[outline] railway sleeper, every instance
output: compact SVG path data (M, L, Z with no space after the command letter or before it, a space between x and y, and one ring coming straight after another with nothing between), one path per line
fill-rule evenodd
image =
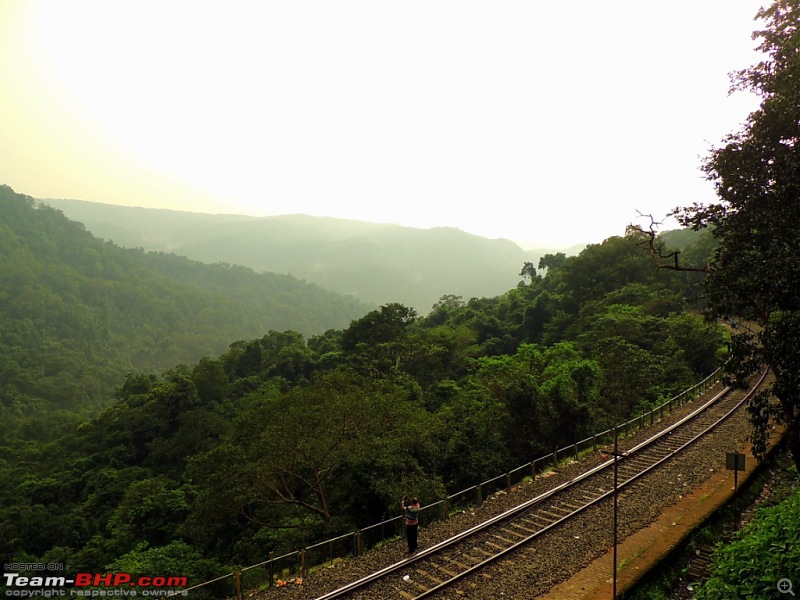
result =
M522 534L518 534L524 537L528 537L528 535L534 534L539 529L534 529L521 524L516 522L510 524L511 527L517 528L526 533Z
M488 546L494 549L498 552L502 552L514 544L498 544L494 542L486 540L488 541L483 542Z
M411 584L421 592L426 592L430 590L430 586L426 586L423 584L417 581L412 578L410 578L405 582Z
M667 456L670 452L668 448L675 445L669 440L663 440L656 443L648 448L647 449L647 453L651 455Z
M477 559L471 556L462 554L461 556L467 558L471 564L465 564L461 562L454 559L448 559L448 562L453 565L454 565L462 571L466 571L483 559Z
M465 568L471 568L481 562L486 558L482 555L476 556L465 552L460 555L469 565ZM478 550L474 547L467 550L470 552L476 551Z
M504 527L501 531L508 536L512 536L516 538L524 538L528 536L526 536L517 532L512 531ZM508 537L504 537L500 535L495 534L495 537L508 544L512 544L516 543L519 539L509 539Z
M551 512L551 510L540 509L541 513L548 517L552 517L550 520L551 523L558 520L562 519L565 515L570 513Z
M697 549L695 554L689 562L687 567L687 571L690 581L698 581L708 578L709 574L709 566L711 562L711 555L713 548L713 544L703 544Z
M694 422L699 428L704 428L713 423L719 418L713 414L709 415L710 414L703 414L698 417Z
M471 549L484 555L484 558L482 558L475 561L477 562L481 562L487 557L491 557L496 555L496 553L494 552L490 552L480 547L476 546Z
M549 512L556 515L560 518L562 518L567 515L572 514L573 510L560 505L558 506L550 506L546 509L542 509L545 513Z
M582 495L582 498L585 504L588 504L593 502L597 500L604 492L599 492L595 495L585 494Z
M629 465L648 467L658 460L658 457L646 456L630 458L625 462Z
M431 566L434 570L439 571L444 574L451 578L455 577L458 574L455 572L450 570L439 564L431 562Z
M420 569L416 569L415 573L422 577L429 579L437 585L444 583L445 580L435 576L433 573Z
M620 469L618 476L619 482L620 484L626 481L639 474L642 471L635 469Z
M535 526L537 530L540 530L551 525L553 523L553 519L548 519L547 517L536 514L528 517L527 516L526 520L531 522Z
M559 505L561 506L555 507L555 511L559 513L561 513L561 519L565 516L571 515L575 512L575 508L568 507L563 505Z
M542 526L542 523L549 523L548 520L537 513L531 512L525 514L525 516L520 518L520 520L538 529Z
M676 448L684 445L695 436L693 435L680 435L672 437L672 442L677 442Z
M662 460L672 454L672 451L665 448L658 451L654 451L650 453L653 458L655 462Z
M644 462L644 461L631 466L636 467L632 471L635 476L650 468L654 465L656 461Z
M618 468L618 474L620 475L628 473L638 473L640 470L639 466L636 466L640 463L632 463L627 461L623 464L620 464ZM653 463L648 462L649 465Z

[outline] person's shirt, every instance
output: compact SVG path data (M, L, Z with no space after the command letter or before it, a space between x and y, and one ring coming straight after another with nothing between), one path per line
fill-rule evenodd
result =
M404 505L406 524L409 525L418 525L418 516L421 509L419 502L412 504Z

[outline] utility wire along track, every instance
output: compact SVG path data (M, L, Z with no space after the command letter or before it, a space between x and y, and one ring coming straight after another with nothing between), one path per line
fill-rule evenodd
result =
M357 581L318 597L318 600L331 600L339 598L362 599L388 599L415 600L430 597L468 575L472 574L514 551L532 543L538 536L555 529L565 522L613 495L613 457L586 471L577 477L459 534L426 549L404 560L377 571ZM740 408L758 388L766 375L766 371L747 394L737 394L726 388L687 416L620 455L618 463L618 491L632 484L711 432Z

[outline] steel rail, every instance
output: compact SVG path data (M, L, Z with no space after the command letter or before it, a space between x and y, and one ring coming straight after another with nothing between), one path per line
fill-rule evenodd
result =
M505 555L529 543L535 538L614 495L613 489L606 492L570 513L548 525L535 533L462 572L442 583L414 597L414 600L418 600L424 598L485 567ZM750 398L763 381L766 375L766 370L755 386L746 395L721 417L678 447L618 485L617 492L632 484L704 437L729 418ZM634 449L621 453L619 460L627 458L633 453ZM641 444L635 448L641 448ZM726 392L731 390L726 388Z
M317 597L316 600L331 600L345 596L380 580L393 573L409 567L492 527L502 522L512 522L556 495L612 467L614 462L613 458L591 468L572 479L485 521L421 551L413 556L383 568L337 589ZM529 543L534 539L606 499L614 492L610 490L602 493L569 513L545 525L533 533L494 554L415 596L405 595L416 600L424 598L485 567L499 558ZM706 435L736 412L761 384L766 375L766 370L744 398L732 408L699 433L640 470L618 486L618 491L642 477ZM653 448L660 441L691 421L701 416L730 392L731 388L727 387L689 414L623 453L621 458L626 459L649 448Z

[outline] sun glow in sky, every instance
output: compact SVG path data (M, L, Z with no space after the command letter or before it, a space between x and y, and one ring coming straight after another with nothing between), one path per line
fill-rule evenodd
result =
M36 198L70 198L128 205L261 216L302 213L422 227L452 226L484 237L507 237L527 247L564 247L622 234L639 210L661 218L674 206L714 200L713 188L698 169L709 148L741 123L758 102L744 94L728 95L728 73L755 63L754 20L760 0L676 0L671 2L514 0L495 2L468 0L387 2L383 0L232 0L228 2L161 0L0 0L0 182Z

